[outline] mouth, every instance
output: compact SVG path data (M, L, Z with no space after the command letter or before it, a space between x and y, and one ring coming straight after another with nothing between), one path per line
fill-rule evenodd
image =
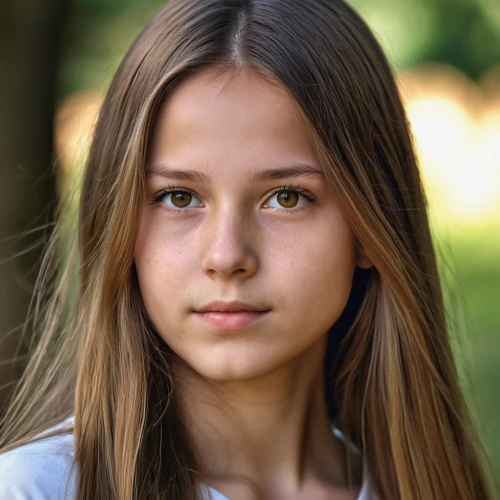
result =
M262 312L270 310L268 307L236 300L230 301L222 301L219 300L208 303L195 311L200 313L211 312Z
M264 318L271 310L255 311L241 310L239 311L216 311L196 312L195 314L204 322L218 330L233 330L246 327Z
M218 330L223 331L233 330L246 327L253 324L258 321L262 320L270 311L268 307L257 304L236 300L230 301L222 301L218 300L210 303L194 311L195 315L212 327Z

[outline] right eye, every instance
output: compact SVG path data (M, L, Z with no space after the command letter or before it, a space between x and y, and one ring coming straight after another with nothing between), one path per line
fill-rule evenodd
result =
M193 208L201 205L201 200L190 191L182 190L176 189L178 190L173 190L165 191L158 197L160 202L164 204L168 208L175 211L181 211L186 208ZM190 206L193 200L199 200L200 203L198 205Z

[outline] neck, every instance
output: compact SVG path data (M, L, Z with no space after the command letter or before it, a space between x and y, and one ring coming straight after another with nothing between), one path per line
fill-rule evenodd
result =
M174 366L176 380L175 385L204 481L220 490L242 483L258 486L259 491L289 492L303 490L306 483L312 482L343 487L347 484L344 463L344 447L333 434L326 407L324 381L324 358L327 339L323 340L289 366L282 367L253 380L237 381L217 381L205 379L178 358Z

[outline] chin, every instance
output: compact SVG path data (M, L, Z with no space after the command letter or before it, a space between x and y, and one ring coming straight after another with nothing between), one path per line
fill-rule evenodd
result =
M252 356L233 353L222 353L207 353L201 354L195 359L184 359L192 370L205 379L217 382L244 382L258 379L267 375L282 365L278 360L269 359L267 355L267 359L262 355L256 356L254 352Z
M264 367L260 362L257 366L254 362L249 364L239 361L241 362L236 365L230 362L222 364L218 364L217 366L205 365L201 366L197 369L194 367L198 373L200 375L206 379L216 382L246 382L261 378L273 370L272 368Z
M317 346L317 342L311 341L302 345L295 345L289 342L273 342L262 338L254 339L243 337L226 338L224 342L194 342L189 344L179 343L170 347L177 353L181 365L187 369L186 375L188 378L190 371L207 380L218 382L245 382L264 378L277 371L290 370L294 374L303 366L312 364L305 358L310 358L311 348ZM317 356L313 356L313 366L318 367L316 360ZM323 351L317 353L323 357Z

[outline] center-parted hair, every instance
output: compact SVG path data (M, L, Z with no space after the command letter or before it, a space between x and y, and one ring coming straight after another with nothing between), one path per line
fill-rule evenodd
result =
M390 68L374 36L353 9L340 0L170 0L146 26L127 53L112 82L99 115L82 185L78 230L72 253L55 277L51 272L52 252L47 253L41 284L51 282L52 298L36 310L41 338L6 416L0 447L13 447L75 410L75 454L79 467L78 500L141 499L191 500L196 498L199 479L195 457L179 407L169 367L169 348L153 329L141 301L133 259L144 187L149 145L159 109L173 87L194 72L209 66L235 72L250 69L291 95L309 124L317 153L331 189L359 247L363 248L374 266L368 270L356 269L351 295L342 317L331 327L325 364L326 398L331 420L364 455L375 492L384 500L470 500L494 498L488 464L463 397L451 351L436 258L428 223L427 207L403 106ZM76 278L70 273L77 262L79 271Z

